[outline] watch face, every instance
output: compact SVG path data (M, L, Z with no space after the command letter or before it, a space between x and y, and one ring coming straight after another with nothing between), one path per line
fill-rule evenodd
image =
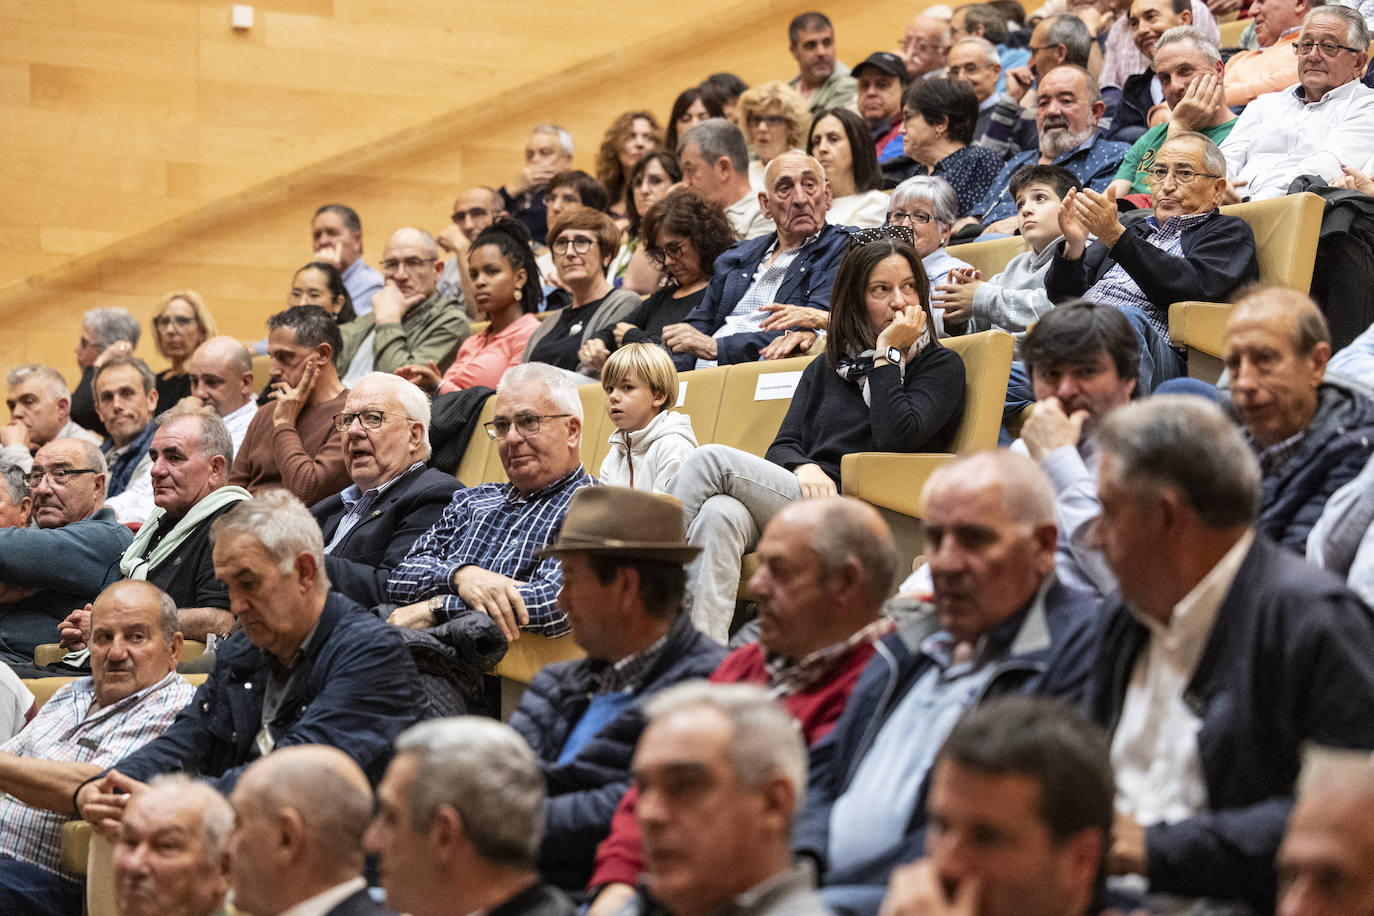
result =
M902 351L896 347L888 347L885 354L888 361L895 364L901 362L903 357Z

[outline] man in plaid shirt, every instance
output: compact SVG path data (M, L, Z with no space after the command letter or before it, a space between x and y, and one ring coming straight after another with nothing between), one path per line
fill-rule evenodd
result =
M182 644L175 603L157 587L144 581L124 580L109 586L95 601L92 608L91 675L60 688L25 729L0 748L0 912L34 914L80 912L82 895L79 879L63 872L60 860L61 829L72 812L72 794L82 783L162 733L192 697L195 689L175 671Z
M556 605L563 574L556 556L536 557L536 552L556 539L574 491L593 482L580 463L582 408L577 390L561 371L542 363L525 363L507 370L498 387L494 417L485 427L495 440L509 483L488 483L458 491L438 522L417 539L404 561L394 570L387 586L390 599L400 605L388 620L394 624L422 629L469 611L479 611L493 618L509 640L517 639L521 628L555 637L569 632L566 616Z

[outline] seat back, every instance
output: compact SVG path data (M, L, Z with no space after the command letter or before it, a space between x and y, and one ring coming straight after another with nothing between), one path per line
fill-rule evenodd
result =
M1249 225L1255 237L1261 284L1279 286L1307 293L1310 289L1325 201L1316 194L1305 192L1267 200L1254 201L1221 207L1221 212L1239 217Z
M580 451L584 468L591 476L596 477L599 472L601 458L609 448L608 440L615 428L607 413L605 392L599 381L577 386L583 409L583 421Z
M709 441L733 447L761 457L772 442L790 405L792 396L803 371L814 357L805 356L788 359L737 364L728 366L713 432ZM702 432L697 430L698 440L703 441Z
M496 452L495 443L488 434L483 424L491 420L494 416L495 396L487 399L479 415L478 420L456 469L456 476L466 487L488 482L485 476L488 461Z
M1028 249L1025 240L1018 236L974 242L951 246L947 249L950 254L966 262L981 272L982 278L986 280L1001 272L1012 258Z
M1236 49L1240 47L1241 39L1247 27L1253 20L1248 18L1238 19L1218 24L1220 35L1220 49Z
M256 355L252 357L253 389L255 397L260 395L270 382L271 358L265 355Z
M962 419L951 442L951 451L962 454L996 447L1001 424L1014 348L1014 337L999 328L975 334L945 339L941 343L960 355L964 362L966 381L965 405Z

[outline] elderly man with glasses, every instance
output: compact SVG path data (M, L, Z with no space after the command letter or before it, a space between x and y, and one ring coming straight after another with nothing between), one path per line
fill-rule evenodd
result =
M1182 132L1163 144L1147 172L1153 191L1154 209L1121 216L1113 188L1103 195L1089 189L1067 193L1058 217L1064 239L1046 276L1046 291L1055 303L1077 296L1125 310L1154 359L1156 384L1185 373L1183 358L1169 347L1168 308L1172 302L1193 299L1225 301L1234 290L1259 278L1254 233L1241 218L1220 214L1217 209L1227 186L1224 160L1215 144L1200 133Z

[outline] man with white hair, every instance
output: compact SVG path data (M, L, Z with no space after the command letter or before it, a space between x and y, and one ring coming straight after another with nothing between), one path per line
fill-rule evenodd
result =
M561 370L543 363L526 363L508 369L498 385L493 419L484 425L495 441L509 482L484 484L458 491L438 522L415 542L406 558L393 572L388 584L388 598L402 605L389 620L401 626L428 627L473 609L495 619L509 641L518 638L522 628L555 636L568 632L567 616L555 604L563 579L558 559L536 555L556 538L574 492L593 482L581 465L582 404L576 389Z
M234 825L234 811L222 795L206 784L179 774L156 777L146 790L130 800L113 849L115 903L120 916L212 916L222 912L228 887L228 841Z
M514 179L497 191L504 202L504 208L510 215L526 224L535 240L543 241L548 233L547 212L543 198L545 189L554 175L573 168L573 139L571 133L559 125L545 123L535 125L524 145L524 166Z
M251 354L245 345L233 337L222 335L207 340L196 349L187 364L187 369L193 398L203 406L213 409L223 422L231 437L235 455L258 408L254 395L254 377Z
M435 524L461 483L452 475L424 466L431 453L429 434L431 405L423 390L393 374L374 372L364 375L349 392L343 411L334 418L344 442L344 461L353 484L311 508L325 539L325 569L334 588L366 607L374 607L386 601L386 585L392 571L404 559L417 538Z
M964 82L972 89L979 104L979 112L974 131L974 143L985 136L991 123L994 110L1004 98L1015 104L1005 93L998 91L998 83L1002 73L1002 67L997 48L991 41L981 37L966 37L955 42L948 53L947 74L949 78Z
M38 364L28 364L13 368L7 377L8 388L6 402L10 412L10 422L0 428L0 460L16 465L27 473L32 464L32 454L43 445L57 438L82 438L99 445L99 437L78 425L70 417L71 398L66 381L56 369Z
M139 320L123 308L100 308L88 310L84 315L78 345L75 349L77 364L83 375L71 391L70 416L79 425L103 437L107 433L96 410L93 388L95 369L107 358L118 353L131 354L137 346L141 335Z

